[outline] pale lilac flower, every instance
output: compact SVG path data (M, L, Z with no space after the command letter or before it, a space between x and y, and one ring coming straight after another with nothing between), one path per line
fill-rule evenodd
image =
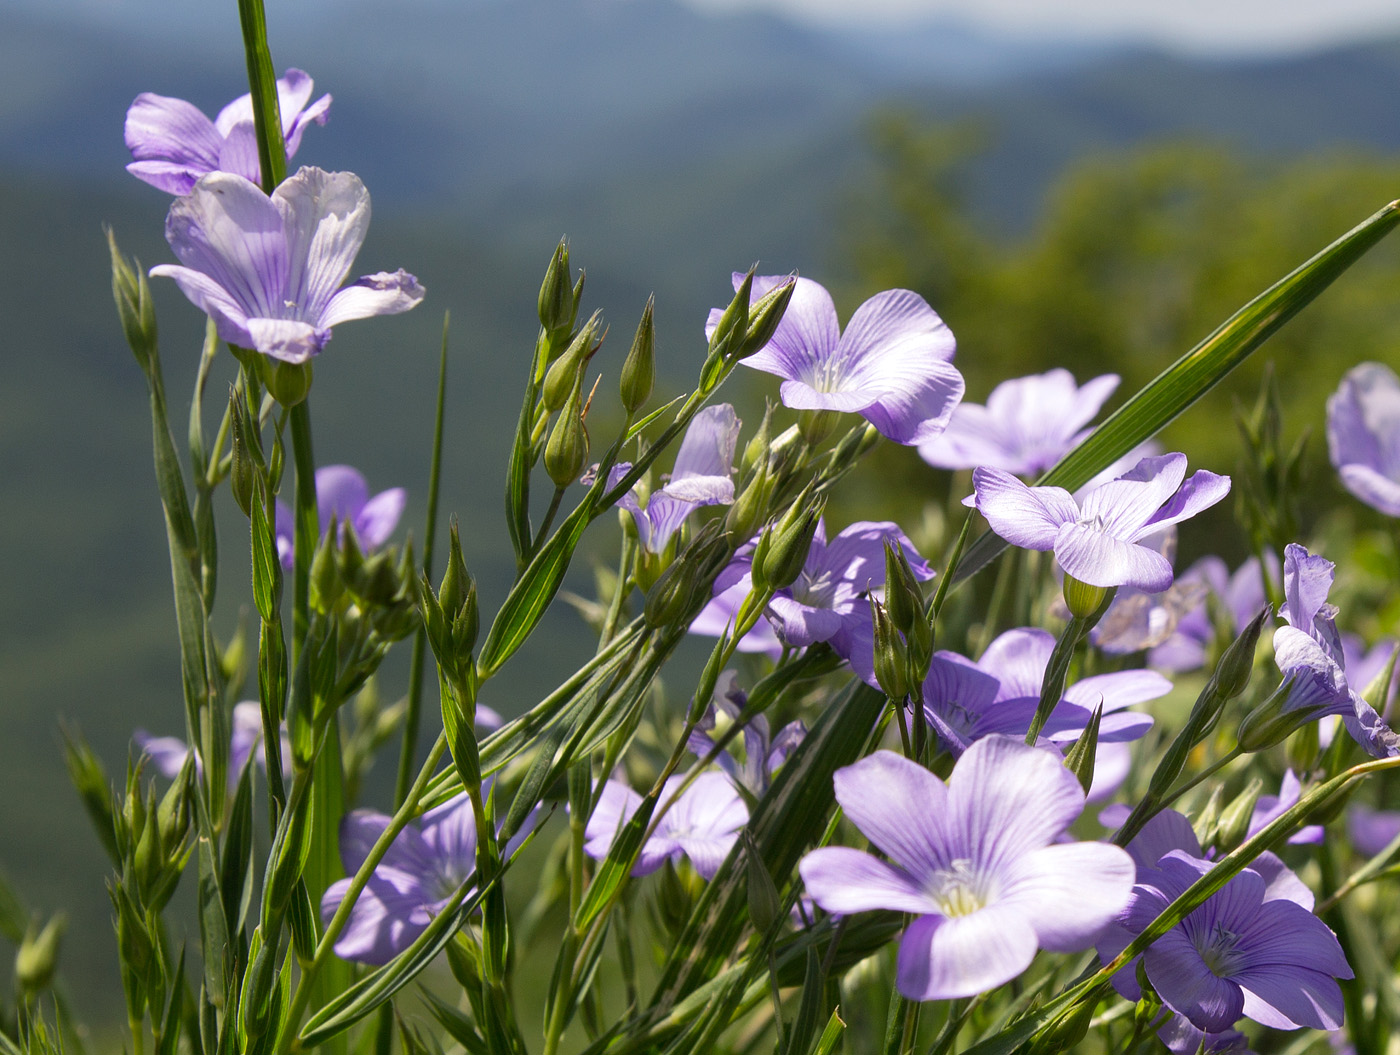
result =
M677 453L673 471L667 484L649 496L645 508L641 507L635 487L617 501L631 514L643 548L652 553L661 553L692 511L701 506L733 503L734 487L732 477L734 452L741 424L730 404L720 404L701 410L691 421ZM610 471L610 486L616 486L631 468L631 462L622 462Z
M1135 586L1150 593L1165 590L1173 580L1172 565L1162 554L1137 543L1168 525L1180 522L1222 500L1229 491L1230 479L1201 469L1183 484L1187 458L1180 453L1142 460L1131 471L1087 493L1079 502L1061 487L1029 487L1003 470L979 468L973 474L975 493L966 504L974 504L998 535L1015 545L1034 550L1052 550L1066 574L1097 587Z
M1354 804L1348 812L1347 825L1349 838L1356 852L1365 857L1372 857L1378 854L1400 835L1400 811L1380 810L1373 809L1363 804Z
M1337 608L1326 600L1334 578L1335 564L1295 543L1286 547L1284 565L1284 602L1280 614L1289 624L1276 629L1273 640L1276 664L1285 676L1279 713L1306 712L1316 718L1339 713L1350 735L1374 758L1393 757L1400 753L1400 738L1349 683L1345 672L1345 655L1335 621Z
M256 183L262 182L251 95L246 94L224 107L213 121L185 100L141 92L128 110L125 126L125 142L135 160L126 167L136 177L161 190L176 195L188 195L200 177L215 172L233 173ZM276 81L286 154L289 160L298 150L303 132L310 123L325 124L332 96L328 94L311 103L313 81L304 71L292 68Z
M1390 368L1378 363L1362 363L1347 373L1338 389L1327 401L1327 433L1330 459L1346 488L1364 503L1389 516L1400 516L1400 380Z
M1368 649L1361 636L1350 633L1342 633L1341 638L1345 669L1350 683L1364 690L1382 673L1400 643L1392 638L1382 638ZM1397 663L1381 707L1382 714L1388 715L1391 696L1400 677L1400 663Z
M944 429L964 390L963 376L950 364L956 347L952 333L922 297L908 290L890 290L875 295L855 311L842 334L832 297L824 287L811 280L799 277L790 303L769 344L741 361L744 365L784 378L780 391L783 404L797 410L827 410L862 414L883 435L902 444L926 443ZM791 279L787 276L754 277L751 296L754 301ZM712 334L723 312L713 308L707 323L707 334ZM734 288L739 290L745 275L734 273Z
M919 455L932 466L949 469L972 469L980 466L1000 469L1018 476L1038 476L1086 438L1091 430L1084 428L1119 384L1120 378L1112 374L1100 376L1079 387L1068 370L1054 369L1049 372L1005 381L994 388L984 406L962 402L955 408L944 432L919 446Z
M917 915L900 942L896 987L912 1000L953 999L988 991L1023 973L1039 948L1065 953L1088 948L1129 899L1134 872L1131 858L1121 848L1099 843L1056 842L1080 814L1086 798L1076 779L1053 753L999 735L979 741L957 762L947 785L918 764L883 750L835 773L836 797L846 815L888 860L848 848L828 847L812 851L798 868L810 896L827 912L842 914L884 909Z
M758 799L770 785L774 773L804 738L808 729L800 720L785 725L774 738L765 714L757 714L743 727L743 759L741 763L731 752L721 752L714 761L739 789ZM717 743L713 736L717 722L716 710L723 713L731 722L736 721L749 701L747 695L737 684L737 674L732 670L724 670L717 679L714 699L697 727L690 735L687 746L692 753L701 758L707 756Z
M340 288L364 240L370 219L370 198L364 186L354 173L328 173L316 168L303 168L268 196L243 176L220 172L204 176L187 196L173 202L166 223L166 237L181 264L156 266L151 275L172 277L191 301L213 318L220 338L231 344L252 349L289 363L302 363L319 353L330 338L332 327L342 322L407 311L421 302L424 291L415 278L404 271L375 273Z
M1265 853L1148 949L1142 959L1149 980L1166 1005L1207 1035L1227 1032L1242 1015L1273 1028L1337 1028L1342 1018L1342 997L1335 979L1353 977L1333 933L1312 914L1313 893L1273 854ZM1132 901L1101 936L1096 948L1105 963L1117 956L1168 904L1211 869L1186 818L1166 809L1151 820L1127 848L1138 868ZM1140 999L1134 960L1113 976L1113 986L1128 1000Z
M717 637L733 628L741 606L752 590L749 556L740 556L716 578L711 599L690 624L689 632L704 636ZM784 647L770 622L760 618L737 644L737 651L763 654L776 661L782 654Z
M642 877L659 869L667 861L688 858L698 874L707 879L712 879L737 840L739 831L748 820L748 808L728 778L722 772L701 774L685 792L675 797L684 778L678 774L668 779L659 798L658 810L666 810L651 837L644 844L631 874ZM605 858L616 835L642 804L643 797L621 782L610 780L605 786L597 806L585 827L585 852L596 859Z
M1207 556L1194 563L1176 582L1202 585L1220 601L1234 633L1238 635L1259 613L1267 601L1262 569L1257 557L1249 557L1232 575L1219 557ZM1149 652L1148 661L1152 666L1178 673L1198 669L1205 665L1208 647L1216 634L1208 606L1201 603L1180 618L1173 634ZM1277 558L1270 550L1266 555L1275 582L1280 573Z
M1116 479L1129 471L1145 458L1162 456L1163 452L1162 446L1154 440L1148 440L1139 444L1098 472L1074 492L1075 501L1081 501L1086 494L1100 486Z
M405 826L363 888L333 949L343 959L374 965L384 964L409 946L475 871L477 839L474 809L466 791ZM355 810L343 818L340 827L340 851L346 875L354 877L392 818L370 810ZM329 922L346 896L352 880L346 877L330 885L321 900L322 921Z
M258 701L242 701L234 706L231 714L228 780L231 787L236 784L250 757L254 757L257 764L265 769L265 756L262 749L263 733L261 707ZM192 750L185 741L173 736L153 737L144 730L137 729L132 738L161 775L171 780L178 776ZM290 771L292 764L290 742L284 725L281 734L281 756L283 772ZM196 754L196 772L202 772L202 761Z
M1118 589L1108 609L1090 632L1090 641L1103 652L1115 655L1128 654L1159 646L1173 636L1181 620L1194 610L1198 610L1208 592L1206 584L1187 575L1177 577L1165 591L1150 592L1127 586ZM1177 539L1175 524L1143 539L1140 544L1160 553L1174 566ZM1061 596L1052 601L1052 613L1059 618L1069 619L1070 611Z
M946 748L956 756L991 734L1025 737L1038 705L1045 670L1054 647L1054 636L1038 628L1019 628L999 634L977 662L947 650L936 651L923 690L925 714ZM1173 686L1164 676L1149 670L1127 670L1083 678L1066 688L1061 702L1053 709L1041 735L1063 749L1076 740L1089 723L1095 706L1104 707L1098 739L1105 745L1141 738L1153 724L1151 716L1123 709L1167 694Z
M383 545L396 528L406 504L406 490L394 487L370 496L364 476L349 465L331 465L317 469L315 475L319 522L323 535L334 518L342 533L347 530L353 533L361 551L368 553ZM284 567L290 569L294 560L294 516L291 509L279 500L276 505L275 535L279 557Z

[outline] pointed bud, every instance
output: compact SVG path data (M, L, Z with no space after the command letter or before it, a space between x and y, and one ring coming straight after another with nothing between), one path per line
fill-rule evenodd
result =
M644 607L644 618L650 627L660 628L676 624L688 617L695 608L697 585L695 578L695 563L679 560L672 563L660 576L647 594Z
M1099 732L1103 709L1102 700L1096 707L1087 726L1065 756L1065 766L1075 775L1087 796L1093 781Z
M1218 693L1223 701L1235 698L1243 693L1248 686L1253 668L1256 648L1264 624L1271 614L1271 609L1266 605L1242 632L1227 648L1216 668L1215 677Z
M479 631L479 607L476 582L469 577L466 597L459 611L453 621L452 634L453 645L460 663L469 664Z
M106 228L111 259L113 292L121 324L129 346L144 372L149 373L154 365L158 345L155 315L145 275L131 265L120 253L112 229Z
M1311 681L1309 674L1288 674L1278 688L1243 719L1237 734L1240 749L1247 753L1260 752L1281 743L1305 725L1329 713L1335 713L1328 698L1318 696L1315 686L1305 683L1304 679Z
M894 625L901 633L908 635L912 633L916 624L925 622L923 593L902 545L886 541L884 548L886 573L884 602Z
M557 412L563 407L578 388L584 366L599 347L595 340L601 325L601 312L595 312L584 325L563 353L550 367L545 377L541 395L543 406L552 413Z
M747 333L754 268L749 269L730 303L723 311L709 340L709 354L728 359L743 346Z
M578 480L588 456L587 434L582 421L581 392L576 389L561 413L552 430L546 444L544 462L547 474L557 487L563 488Z
M747 896L750 918L759 934L766 933L781 916L782 903L777 888L750 832L746 828L741 831L746 866Z
M804 566L825 506L825 498L814 498L814 488L810 484L793 503L781 521L767 530L761 538L754 554L752 569L755 584L763 588L776 590L786 587L796 580Z
M15 959L15 980L24 993L34 994L48 988L56 968L60 943L67 924L67 916L60 912L53 916L41 931L37 926L37 921L31 925L20 946Z
M326 532L319 541L313 559L309 575L311 591L311 605L315 610L324 614L333 610L343 592L343 586L338 567L336 540L342 533L336 517L333 513Z
M538 316L541 324L552 341L561 332L566 335L572 328L575 315L575 299L571 288L569 256L567 240L561 240L553 254L540 290L538 301Z
M1205 804L1193 819L1193 827L1202 846L1210 845L1218 825L1223 804L1224 785L1216 782Z
M1318 762L1321 752L1319 723L1315 722L1307 724L1286 742L1286 752L1289 768L1302 773L1311 772Z
M772 400L766 401L764 416L759 427L744 449L740 463L740 476L747 476L760 464L767 466L772 443L771 424L774 407Z
M655 377L655 357L654 294L647 302L631 348L623 365L620 383L620 396L623 407L631 415L646 404L651 395Z
M468 586L471 582L471 577L466 567L461 548L458 523L454 516L450 524L449 533L449 554L445 571L436 599L447 619L454 620L466 601Z
M731 541L737 544L747 542L765 521L772 492L772 482L767 463L765 458L728 510L725 519L725 530Z
M804 440L813 448L819 445L833 432L839 417L839 412L831 410L809 410L802 410L799 415L798 426Z
M903 701L910 691L908 655L904 640L897 631L886 607L873 596L869 600L873 624L873 666L876 680L886 695L897 701Z
M796 289L796 276L783 284L771 290L750 308L748 325L744 341L736 351L735 358L744 359L757 352L770 342L790 303Z
M230 385L231 454L230 487L236 502L246 516L251 516L251 505L255 492L256 469L250 450L246 431L248 427L246 408L236 389Z
M1224 852L1228 853L1240 845L1245 838L1263 787L1263 781L1255 777L1249 784L1222 812L1212 842Z

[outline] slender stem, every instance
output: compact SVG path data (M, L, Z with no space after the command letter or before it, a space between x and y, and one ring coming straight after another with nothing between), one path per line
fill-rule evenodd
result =
M239 11L249 79L263 190L269 194L286 178L286 156L274 70L268 46L263 0L239 0Z
M556 486L554 493L539 529L530 547L527 559L531 559L537 553L556 517L566 490L566 488Z
M629 592L629 581L638 543L624 531L622 543L622 550L618 568L618 576L605 621L599 636L598 653L605 649L615 635L622 613L623 605Z
M394 841L413 816L430 778L447 748L446 733L440 733L405 800L374 844L361 866L352 879L344 897L318 943L311 963L305 966L290 1006L278 1050L283 1055L297 1048L296 1037L310 998L316 977L331 954L335 942L344 928L362 891Z
M413 641L408 693L395 791L395 806L402 805L409 789L419 728L422 702L426 644L426 633L421 621ZM445 388L450 312L444 315L443 339L440 356L438 385L422 566L423 572L431 578L436 528L444 428Z
M309 404L305 399L290 409L290 419L293 457L296 472L295 493L293 632L291 666L294 670L306 641L309 624L309 570L319 538L319 524Z
M1159 809L1165 808L1192 789L1242 756L1244 752L1236 745L1226 754L1202 771L1181 784L1164 797L1159 805Z

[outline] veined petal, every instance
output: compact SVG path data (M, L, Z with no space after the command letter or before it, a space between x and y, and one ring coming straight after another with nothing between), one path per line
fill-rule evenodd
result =
M341 525L354 523L368 499L368 488L364 477L359 471L348 465L329 465L317 469L315 473L315 486L318 503L318 516L323 532L329 524L333 515Z
M1177 927L1165 934L1146 950L1144 960L1148 976L1157 992L1168 1006L1187 1017L1197 1027L1208 1032L1222 1031L1233 1025L1243 1015L1244 997L1239 985L1229 979L1216 977L1206 965L1200 954L1181 928Z
M827 912L841 914L883 909L921 914L937 912L940 908L923 886L902 870L865 853L845 847L824 847L807 854L799 863L799 872L807 889L815 902Z
M261 185L261 168L256 131L254 121L250 118L233 126L225 138L219 151L218 170L239 175Z
M370 851L390 823L390 817L372 810L358 809L343 816L339 828L339 845L341 860L347 874L354 875L367 859ZM416 827L411 824L401 831L389 848L381 862L381 867L393 868L407 875L423 877L432 871L433 853Z
M403 313L417 306L425 296L425 289L412 274L400 269L393 273L381 272L361 277L351 284L335 292L330 298L320 316L320 325L328 328L343 322L378 316Z
M303 318L322 320L324 325L364 316L364 306L354 298L338 303L330 322L324 322L333 295L348 273L367 233L371 213L369 193L355 173L329 173L314 167L304 167L274 190L271 200L284 220L289 261L285 298L300 307ZM364 287L371 295L388 289L394 300L402 283L374 281Z
M1134 536L1135 540L1191 517L1223 500L1229 493L1231 486L1231 478L1203 470L1197 470Z
M1046 550L1053 548L1060 529L1067 524L1073 524L1079 517L1079 509L1068 492L1059 487L1029 487L1010 474L996 469L978 468L973 471L976 506L997 534L1013 544L1027 549Z
M791 300L771 340L760 350L740 361L746 366L774 374L787 380L810 380L827 360L835 354L840 337L840 328L834 304L826 288L809 279L798 277ZM751 303L773 288L787 281L789 276L756 276L752 288ZM719 316L712 312L706 335L712 333ZM745 276L739 273L734 273L734 288L738 290Z
M1158 672L1143 669L1121 671L1084 678L1067 688L1064 694L1065 699L1091 709L1101 702L1106 714L1129 706L1159 698L1169 693L1174 688L1170 681Z
M159 161L182 167L202 175L216 168L222 138L206 115L188 101L147 92L138 95L127 112L124 130L125 143L136 162Z
M860 412L880 433L893 441L908 445L925 442L942 432L965 391L965 382L960 372L946 360L921 361L919 342L907 338L878 361L867 359L853 375L862 386L859 390L875 397Z
M790 646L801 647L829 640L841 631L845 622L843 613L830 608L822 608L806 605L779 593L770 600L768 610L772 623L780 638Z
M734 453L741 424L730 404L718 404L701 410L691 421L677 453L671 478L665 489L677 497L696 502L708 501L721 502L732 501L733 493L732 473ZM715 495L715 479L728 484L728 498ZM695 495L687 491L687 483L696 478L705 481Z
M358 897L345 927L335 944L335 953L343 959L374 965L383 965L408 947L426 928L431 919L428 895L415 877L382 865L374 873ZM351 880L343 878L330 886L322 898L321 913L323 921L329 922L348 893Z
M1040 947L1055 952L1071 952L1089 948L1131 897L1136 871L1132 858L1119 847L1099 843L1081 842L1046 846L1020 859L1005 877L1000 902L1018 905L1034 927Z
M180 265L158 265L149 271L151 277L171 277L190 301L202 311L214 319L219 337L229 343L244 347L252 346L252 338L248 330L248 317L243 306L233 299L227 290L211 277L199 271Z
M995 698L999 701L1029 697L1039 698L1045 670L1054 647L1054 637L1047 630L1026 627L1008 630L999 635L987 648L976 666L997 678L1001 684Z
M293 117L285 133L285 145L288 159L297 153L305 130L312 122L322 126L326 123L332 99L331 94L325 94ZM287 111L283 109L284 123L287 121L288 115Z
M286 316L282 308L286 291L285 278L288 266L288 246L280 212L275 204L253 183L238 175L216 172L203 177L188 196L175 200L166 220L166 238L182 265L206 275L223 288L248 318L273 319Z
M1303 1026L1324 1030L1338 1029L1342 1024L1344 1012L1343 998L1337 981L1328 975L1287 964L1279 964L1244 970L1234 977L1244 990L1243 1014L1272 1028L1291 1029ZM1349 971L1344 977L1352 977Z
M464 878L472 873L476 866L477 834L474 808L469 795L465 791L422 815L420 825L423 841L432 853L438 870L443 873Z
M1116 537L1127 539L1134 538L1179 488L1184 477L1187 460L1184 454L1177 453L1142 459L1127 473L1086 493L1080 503L1084 520L1100 520L1104 530Z
M917 882L926 880L955 857L944 822L948 817L948 791L943 782L923 767L889 751L881 750L835 773L835 795L850 820L879 849Z
M989 736L974 743L959 761L949 780L946 826L952 840L945 850L950 858L969 858L978 869L997 875L1023 855L1047 845L1070 826L1083 810L1085 800L1083 791L1056 751L1032 746L1006 736Z
M247 330L251 339L250 346L257 351L277 359L296 364L302 363L318 354L330 337L330 330L326 328L319 329L309 323L287 319L250 317L247 324Z
M999 422L992 417L987 407L963 402L955 407L943 431L918 446L919 456L933 467L951 469L971 469L980 466L1021 474L1025 472L1025 462L1018 451L1014 450L1003 435Z
M1060 529L1053 546L1056 558L1066 573L1088 584L1101 587L1128 585L1150 592L1163 591L1171 585L1173 576L1171 564L1161 554L1131 542L1126 542L1088 524L1067 524Z
M911 1000L954 999L988 991L1020 975L1032 963L1037 947L1035 930L1017 907L995 904L963 916L950 918L934 915L920 917L905 932L898 952L897 987L902 995Z

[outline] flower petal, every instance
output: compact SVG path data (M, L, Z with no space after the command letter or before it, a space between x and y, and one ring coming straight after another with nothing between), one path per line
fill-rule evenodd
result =
M1147 975L1164 1002L1174 1010L1186 1016L1197 1027L1208 1032L1226 1030L1243 1015L1244 996L1239 985L1228 979L1214 975L1186 934L1177 926L1158 939L1144 954Z
M1044 846L1016 862L1004 880L1000 902L1018 905L1026 918L1032 921L1040 947L1055 952L1071 952L1089 948L1130 899L1137 871L1130 855L1119 847L1088 842Z
M158 164L160 169L144 168L140 171L129 168L139 178L170 193L186 195L200 176L216 169L222 138L209 118L196 107L184 100L150 93L140 93L127 111L124 130L125 142L137 165Z
M1291 1029L1303 1026L1326 1030L1338 1029L1343 1022L1344 1004L1340 988L1334 977L1288 964L1276 964L1249 969L1238 973L1234 978L1244 989L1244 1015L1273 1028Z
M734 489L732 479L734 453L741 424L731 404L721 404L702 409L692 420L677 452L671 479L662 490L675 497L702 504L727 503L733 500Z
M1172 565L1162 555L1143 546L1124 541L1088 524L1064 524L1055 540L1053 547L1056 558L1066 574L1091 585L1100 587L1133 586L1148 592L1161 592L1171 585L1173 577Z
M827 289L810 279L798 277L792 298L771 340L762 349L740 361L746 366L773 374L790 381L811 379L823 363L835 353L840 339L840 329L834 303ZM763 293L788 280L788 276L755 276L750 303L761 297ZM718 319L717 308L707 326L707 336L712 332ZM738 290L744 276L736 272L733 287Z
M393 533L406 506L407 494L403 488L392 488L376 494L367 501L354 521L353 526L363 548L374 549L384 544Z
M951 820L947 787L927 769L891 752L882 750L834 773L835 795L846 814L868 840L916 881L927 879L958 854L951 852L945 819Z
M415 877L381 865L373 874L358 897L345 927L334 946L336 954L343 959L374 965L384 965L409 946L426 928L432 916L427 910L428 895ZM322 921L329 922L347 894L352 880L342 879L331 885L321 899Z
M1035 931L1017 907L995 904L963 916L951 918L934 915L923 916L908 927L898 948L897 987L906 998L919 1001L960 998L988 991L1020 975L1032 962L1037 948Z
M1078 521L1079 509L1067 491L1056 487L1029 487L1010 474L996 469L978 468L973 471L976 507L999 536L1019 547L1040 550L1052 549L1061 527Z
M305 319L316 320L323 326L392 310L406 287L416 288L416 281L401 282L394 276L369 276L368 284L343 291L332 311L331 299L347 275L367 233L371 212L369 194L356 174L345 172L329 173L314 167L304 167L277 187L270 198L284 219L288 264L285 299L299 306Z
M378 316L403 313L417 306L425 296L425 290L415 277L400 268L394 273L381 272L361 277L353 283L332 294L320 318L321 325L328 328L344 322Z
M826 847L812 851L799 862L799 871L807 890L818 905L829 913L842 914L884 909L921 914L937 912L939 907L923 886L901 869L877 859L869 854L845 847Z

